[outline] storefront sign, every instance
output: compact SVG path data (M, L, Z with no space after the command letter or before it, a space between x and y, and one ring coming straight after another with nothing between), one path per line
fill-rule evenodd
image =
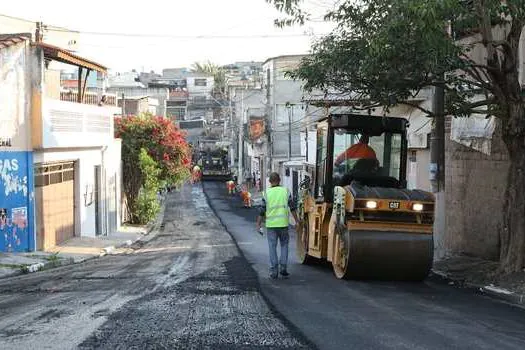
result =
M261 118L251 118L249 124L250 128L249 130L250 138L253 142L254 141L258 139L264 135L265 129L265 120Z
M12 138L10 137L0 137L0 147L12 147Z

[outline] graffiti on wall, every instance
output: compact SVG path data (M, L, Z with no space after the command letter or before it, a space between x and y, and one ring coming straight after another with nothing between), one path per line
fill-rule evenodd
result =
M33 242L32 241L33 230L32 217L31 213L33 201L32 180L32 152L0 152L0 251L5 251L9 252L18 251L27 251L32 249Z

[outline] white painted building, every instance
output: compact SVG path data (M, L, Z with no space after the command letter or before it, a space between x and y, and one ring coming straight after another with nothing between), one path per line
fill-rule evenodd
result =
M266 109L271 131L271 137L268 158L268 169L279 173L284 183L290 184L290 189L293 193L297 193L297 183L301 181L308 172L307 168L304 163L306 159L306 147L302 147L303 138L307 131L309 136L315 128L315 122L323 113L323 109L313 106L309 106L305 100L308 94L303 90L303 81L295 81L285 74L298 67L305 55L287 55L267 59L263 64L264 86L266 90Z
M208 76L203 74L193 73L189 73L186 78L187 90L189 93L189 97L192 98L198 96L202 96L211 97L214 87L214 80L213 76Z
M78 67L79 71L106 73L106 68L96 63L77 56L66 50L40 42L31 42L29 37L18 35L0 36L0 51L7 54L0 61L2 96L0 103L5 106L6 101L17 107L15 113L7 113L5 124L14 126L5 137L9 142L2 142L7 147L0 147L0 159L17 157L16 166L2 167L8 171L23 170L24 174L6 174L23 180L29 202L25 204L13 196L0 196L0 204L6 203L6 213L19 222L23 221L35 229L27 236L28 243L20 250L45 250L76 236L83 237L93 237L110 233L118 229L120 223L121 141L114 138L113 115L121 112L117 107L99 103L94 96L80 95L76 92L65 95L60 92L59 66L64 64Z
M121 140L114 138L113 114L119 112L116 107L103 107L43 98L42 103L42 146L34 151L35 174L37 190L37 194L43 202L41 220L37 220L37 243L39 229L56 225L52 214L48 214L51 205L60 206L62 211L66 208L74 224L74 231L60 233L59 240L44 240L51 246L64 239L75 236L92 237L109 234L117 230L120 225ZM62 178L53 180L53 174L60 174ZM65 214L60 218L64 225ZM48 197L50 205L46 203Z
M134 98L146 96L150 97L151 102L156 99L157 103L155 115L166 117L167 109L166 105L170 97L170 93L168 88L152 88L136 86L110 85L106 92L116 94L119 99L121 99L123 95L125 99L130 98Z

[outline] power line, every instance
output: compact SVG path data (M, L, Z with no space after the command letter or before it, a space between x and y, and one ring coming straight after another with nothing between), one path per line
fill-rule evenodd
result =
M11 19L28 23L35 24L41 21L31 20L24 18L8 15L4 14L0 14L0 17L2 17ZM65 31L78 34L78 31L73 30L69 30L66 28L61 27L52 25L45 24L43 29L48 31L54 28L57 30Z
M21 21L28 23L30 23L34 24L38 21L34 21L18 17L2 14L0 14L0 17L2 17L16 20Z
M284 38L303 37L325 35L323 34L309 34L305 33L299 34L275 34L241 35L190 35L153 34L132 33L114 32L79 31L74 30L55 28L48 28L48 31L59 32L69 32L87 35L106 36L114 36L136 38L148 38L171 39L234 39L273 38L271 39L280 38Z

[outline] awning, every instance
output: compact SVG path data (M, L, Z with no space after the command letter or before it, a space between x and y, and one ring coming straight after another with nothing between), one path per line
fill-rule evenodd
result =
M41 42L39 42L34 45L43 49L44 54L44 58L72 65L103 73L107 73L107 68L97 63L73 54L67 50L51 45Z

